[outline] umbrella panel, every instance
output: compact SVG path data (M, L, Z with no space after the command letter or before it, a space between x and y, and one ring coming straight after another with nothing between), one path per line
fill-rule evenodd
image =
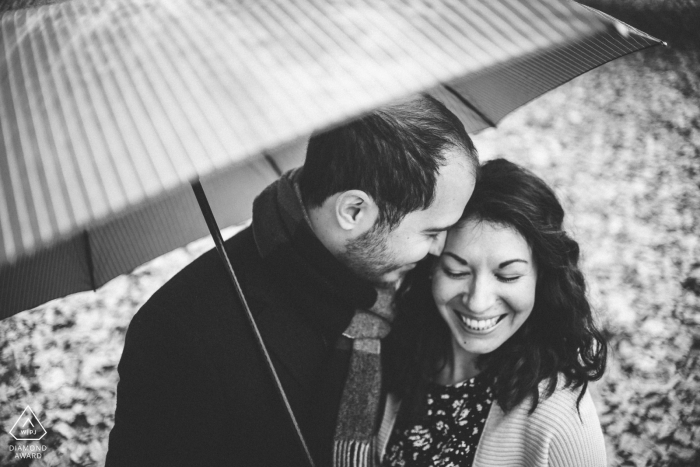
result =
M0 320L15 313L41 304L60 296L98 288L114 277L134 269L143 263L209 234L194 194L189 186L183 186L120 215L109 222L63 240L13 264L0 268ZM240 223L251 217L252 202L262 189L277 178L281 172L303 164L307 139L298 139L268 153L262 158L250 160L205 177L201 181L219 225L228 226Z
M0 319L64 294L95 287L163 253L207 234L187 182L201 177L222 227L249 218L251 199L281 171L301 163L303 155L248 159L295 137L335 125L387 101L427 88L456 112L471 133L497 123L505 114L552 88L608 60L661 42L570 2L558 0L473 2L413 0L401 4L347 0L343 2L283 1L237 3L218 0L116 0L112 2L75 0L2 14L0 22L0 118Z
M465 77L437 87L429 92L447 105L461 120L470 134L492 127L514 110L547 92L594 68L615 59L639 50L658 45L659 41L630 28L626 36L621 36L613 25L589 37L582 38L546 48L537 52L489 67Z

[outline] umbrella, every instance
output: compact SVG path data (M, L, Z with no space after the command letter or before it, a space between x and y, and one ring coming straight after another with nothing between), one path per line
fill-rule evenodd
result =
M609 17L567 0L502 0L486 2L447 0L365 1L278 0L265 2L210 0L70 0L11 3L0 15L0 319L63 295L95 288L153 258L208 234L189 183L200 179L220 225L232 225L250 217L252 198L280 173L303 162L304 135L336 125L390 101L426 89L447 104L473 133L496 123L515 108L582 73L608 61L662 42Z

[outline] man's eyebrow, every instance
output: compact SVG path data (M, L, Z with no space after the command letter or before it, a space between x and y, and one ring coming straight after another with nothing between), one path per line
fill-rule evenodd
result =
M518 262L524 263L525 264L529 264L528 261L527 261L523 259L514 259L506 261L505 261L499 264L498 267L500 269L504 268L511 264Z
M444 255L449 256L456 260L457 261L461 264L466 266L468 263L466 260L455 254L450 252L443 252Z

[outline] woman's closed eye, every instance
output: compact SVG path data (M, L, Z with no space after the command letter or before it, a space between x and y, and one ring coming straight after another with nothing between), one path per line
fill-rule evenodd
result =
M498 269L494 270L494 274L498 281L505 283L511 283L516 281L520 278L528 274L527 265L523 264L519 261L516 263L512 263L508 264L504 267L499 267Z
M522 277L521 275L502 275L496 274L496 278L500 281L506 283L514 282L515 281Z
M466 270L457 270L446 267L443 267L442 269L446 276L453 278L461 278L469 276L471 274L470 271Z

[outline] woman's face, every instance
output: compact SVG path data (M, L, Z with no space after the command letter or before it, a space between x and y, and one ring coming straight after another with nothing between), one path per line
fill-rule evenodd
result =
M489 222L469 220L449 231L444 249L433 277L432 286L433 296L439 311L451 331L456 361L461 356L469 359L494 351L516 332L528 318L534 306L537 272L529 245L519 232L513 228Z

